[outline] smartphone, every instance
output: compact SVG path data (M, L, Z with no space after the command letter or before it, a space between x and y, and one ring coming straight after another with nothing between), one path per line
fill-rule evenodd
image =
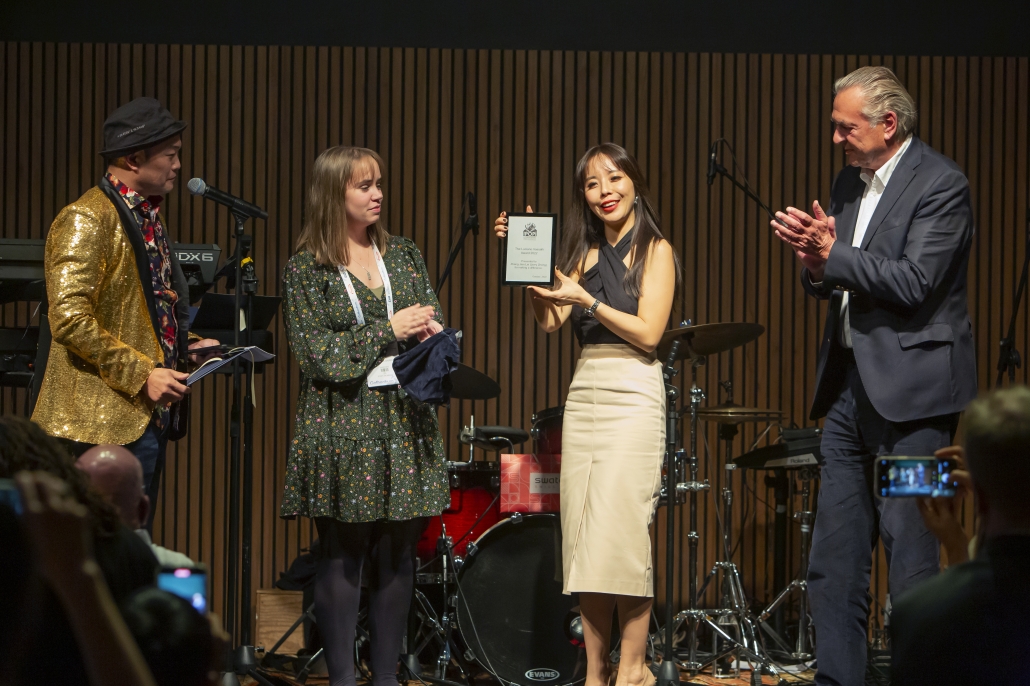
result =
M951 459L931 457L894 456L878 458L876 462L875 479L877 495L887 498L902 497L954 497L956 492L955 485L951 478L951 472L955 465Z
M158 587L188 600L197 611L203 614L207 612L207 580L206 567L162 567L158 577Z
M4 505L10 508L14 512L16 516L22 516L23 510L21 495L15 482L11 479L0 479L0 505Z

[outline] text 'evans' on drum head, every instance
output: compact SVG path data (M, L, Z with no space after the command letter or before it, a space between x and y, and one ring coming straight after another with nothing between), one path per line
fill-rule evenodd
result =
M480 664L501 678L525 686L561 685L584 679L586 654L570 641L567 624L577 615L571 612L578 603L577 595L562 595L560 521L557 515L530 515L510 518L495 525L476 541L474 551L467 556L459 573L458 621L462 636Z

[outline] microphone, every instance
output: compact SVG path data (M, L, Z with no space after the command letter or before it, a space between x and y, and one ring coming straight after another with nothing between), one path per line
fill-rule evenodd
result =
M477 210L477 202L476 195L470 191L467 195L467 202L469 210L469 215L466 221L466 226L470 228L474 235L479 235L479 222Z
M229 194L209 186L200 178L192 178L186 186L191 194L209 199L228 207L235 213L254 218L267 219L268 213L255 205Z
M707 177L707 182L710 187L713 184L716 173L716 154L718 143L718 139L711 145L708 162Z

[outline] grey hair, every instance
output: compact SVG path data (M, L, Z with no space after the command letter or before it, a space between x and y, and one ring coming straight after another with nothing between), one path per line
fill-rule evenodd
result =
M854 87L860 88L866 100L862 113L874 126L882 121L888 112L894 112L897 118L898 133L903 140L916 126L918 115L914 100L891 69L881 66L866 66L858 69L836 80L833 87L834 96L847 89Z

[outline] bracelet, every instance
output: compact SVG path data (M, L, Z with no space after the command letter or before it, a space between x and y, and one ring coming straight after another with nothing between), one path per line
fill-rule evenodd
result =
M599 299L595 299L592 305L584 311L584 316L591 318L595 318L595 313L598 308L602 303Z

